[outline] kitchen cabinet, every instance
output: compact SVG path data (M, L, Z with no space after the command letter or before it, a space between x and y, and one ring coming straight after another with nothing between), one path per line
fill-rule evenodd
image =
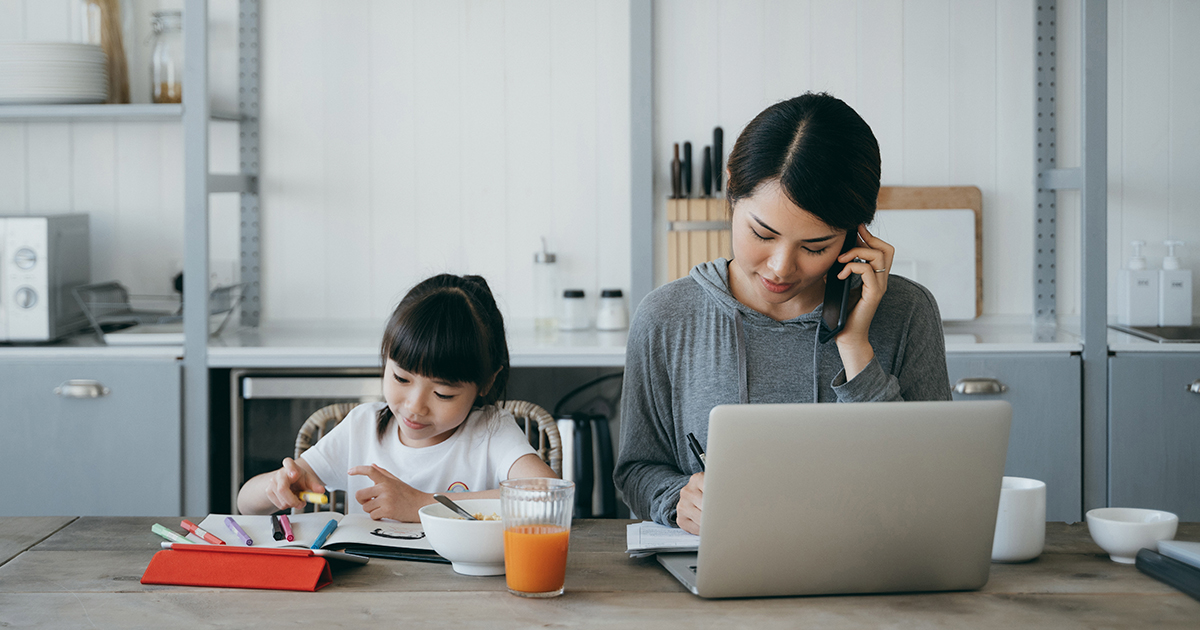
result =
M177 358L129 358L112 359L58 359L4 360L0 366L0 478L8 481L4 501L0 501L0 516L104 515L109 516L174 515L182 512L181 373Z
M1113 506L1150 508L1173 512L1183 521L1200 521L1200 353L1120 352L1109 358L1109 473L1110 485L1109 504Z
M1046 520L1072 522L1081 520L1082 496L1082 442L1081 360L1077 353L952 353L947 357L948 371L952 385L966 379L984 379L959 387L953 396L955 400L1007 400L1012 406L1013 416L1004 475L1039 479L1047 484Z

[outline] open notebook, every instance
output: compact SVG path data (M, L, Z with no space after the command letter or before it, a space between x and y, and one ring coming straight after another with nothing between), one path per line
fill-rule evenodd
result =
M295 539L291 542L274 539L270 515L233 515L232 517L251 539L254 547L269 548L310 548L330 519L337 520L339 525L320 548L372 557L440 562L449 562L434 552L426 537L421 524L373 520L365 514L342 515L338 513L323 512L289 515ZM238 537L225 525L226 514L209 514L198 526L222 539L229 545L243 545ZM187 538L199 542L204 541L190 533Z

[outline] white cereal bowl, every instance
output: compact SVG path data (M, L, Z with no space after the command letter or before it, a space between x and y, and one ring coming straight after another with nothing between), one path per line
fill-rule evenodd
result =
M1156 549L1158 541L1174 539L1179 519L1175 514L1163 511L1133 508L1110 508L1092 509L1086 513L1086 519L1091 536L1096 543L1109 554L1113 561L1126 564L1134 564L1137 552L1143 548Z
M438 502L420 508L419 516L428 541L438 554L450 561L455 572L465 575L478 576L492 576L505 574L504 556L503 524L501 520L485 521L466 520ZM500 514L500 499L464 499L454 501L469 513L487 516Z

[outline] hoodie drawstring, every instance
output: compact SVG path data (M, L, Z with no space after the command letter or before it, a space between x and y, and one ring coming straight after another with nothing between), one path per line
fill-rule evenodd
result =
M741 404L749 404L746 344L742 313L738 310L734 310L735 336L735 343L738 361L738 372L739 400ZM812 402L819 402L819 362L818 357L820 346L819 338L820 322L818 322L814 332L814 346L812 368Z

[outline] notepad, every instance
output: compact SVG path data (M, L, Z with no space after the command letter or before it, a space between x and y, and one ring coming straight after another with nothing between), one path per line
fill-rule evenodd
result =
M274 540L270 515L233 515L232 517L253 541L253 548L308 548L313 544L330 519L339 521L339 525L320 548L372 557L447 562L434 551L425 536L421 524L373 520L365 514L344 515L330 512L295 514L289 517L294 535L294 541ZM230 545L241 545L240 541L225 525L226 514L210 514L200 523L200 527L222 538ZM189 535L188 540L203 543L202 539Z
M1163 555L1174 559L1200 569L1200 542L1193 542L1168 540L1158 541L1158 552Z
M627 552L632 557L644 557L661 552L694 552L699 550L700 537L678 528L668 527L649 521L638 522L627 525Z

